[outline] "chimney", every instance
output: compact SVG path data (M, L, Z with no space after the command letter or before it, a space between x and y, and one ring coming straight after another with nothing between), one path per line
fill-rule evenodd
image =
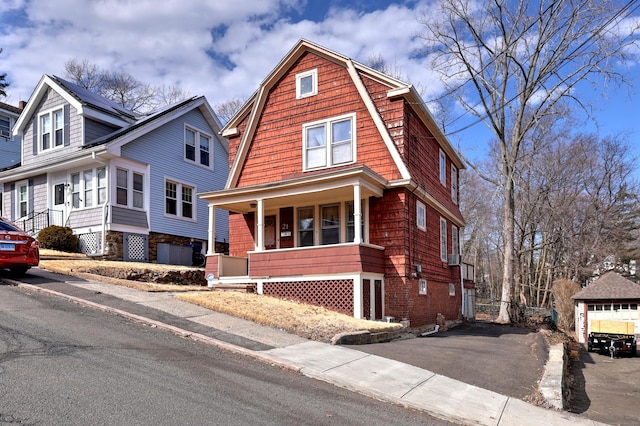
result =
M22 110L25 108L26 104L27 103L23 100L20 100L18 106L19 109Z

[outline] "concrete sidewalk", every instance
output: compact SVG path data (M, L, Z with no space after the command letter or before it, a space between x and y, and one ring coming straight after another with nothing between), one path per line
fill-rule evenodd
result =
M34 291L40 291L78 303L162 328L177 334L299 372L304 375L373 397L424 411L433 416L461 424L498 425L595 425L600 423L568 413L541 408L518 399L509 397L406 364L348 348L308 340L272 327L261 326L252 322L216 312L176 299L172 293L152 293L95 281L71 280L52 288L45 285L26 284L0 278L0 280ZM107 295L111 297L100 302L92 301L90 295ZM165 313L156 319L150 313L158 311Z

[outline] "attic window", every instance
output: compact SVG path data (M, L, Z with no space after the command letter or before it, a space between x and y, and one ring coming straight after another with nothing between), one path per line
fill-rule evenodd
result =
M318 94L317 93L317 69L313 69L296 75L296 98L299 99Z
M63 136L63 112L61 108L60 110L51 111L47 113L40 115L40 142L41 140L40 150L46 150L64 145Z

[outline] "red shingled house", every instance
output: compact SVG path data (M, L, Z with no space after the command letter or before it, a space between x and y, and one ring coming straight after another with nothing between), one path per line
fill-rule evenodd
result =
M472 266L460 263L460 236L464 221L458 206L458 172L465 167L412 86L308 41L301 39L266 78L255 93L221 131L229 141L230 174L224 190L198 194L209 203L210 223L215 223L215 207L229 211L229 255L217 253L209 246L206 270L211 286L252 285L257 293L305 301L361 318L409 320L412 327L435 323L439 312L449 321L473 315L474 288ZM214 229L210 227L209 241L215 241Z

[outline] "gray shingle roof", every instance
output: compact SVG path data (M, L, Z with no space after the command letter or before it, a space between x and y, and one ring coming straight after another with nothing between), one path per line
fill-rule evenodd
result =
M573 296L572 299L577 300L612 300L635 299L640 300L640 285L633 282L623 277L615 272L610 271L606 273L589 285Z

